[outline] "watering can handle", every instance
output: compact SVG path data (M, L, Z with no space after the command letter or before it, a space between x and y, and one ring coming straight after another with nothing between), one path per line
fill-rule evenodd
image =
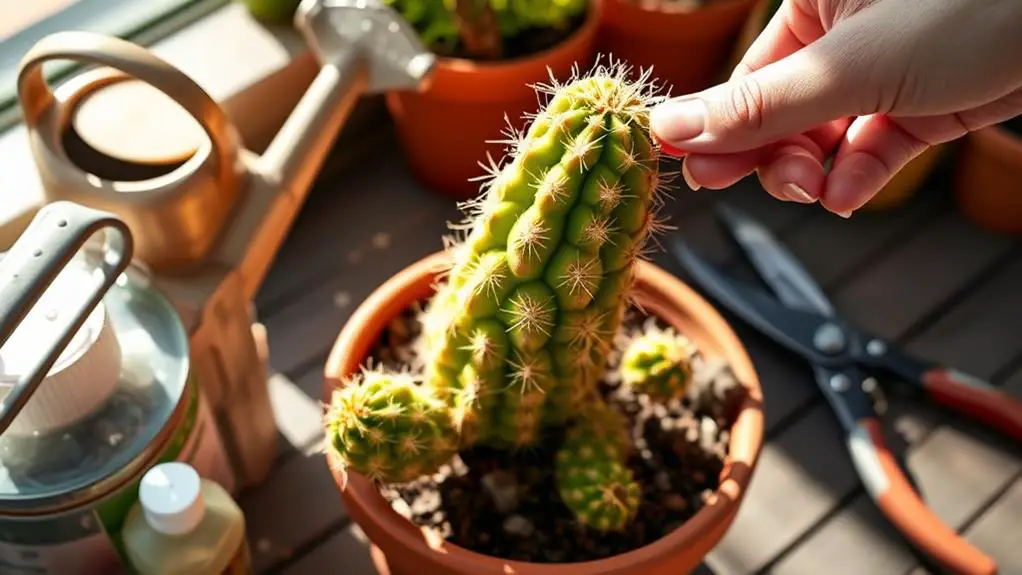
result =
M21 322L67 264L93 235L105 228L116 233L107 234L100 270L102 275L90 291L84 286L86 298L55 341L39 343L45 352L0 402L0 434L9 427L72 339L115 281L132 261L133 239L127 225L113 214L60 200L43 206L25 231L0 261L0 348L6 343Z
M123 39L83 31L66 31L52 34L40 40L25 55L20 62L17 86L25 122L32 127L38 123L40 117L53 104L54 96L42 73L42 65L49 60L68 60L110 67L152 86L172 99L197 121L210 139L214 154L222 171L234 169L232 151L237 144L237 136L223 109L193 80L176 68L144 48Z

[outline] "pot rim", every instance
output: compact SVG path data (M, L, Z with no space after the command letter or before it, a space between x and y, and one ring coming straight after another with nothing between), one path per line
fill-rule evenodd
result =
M701 21L714 19L721 16L744 12L751 13L764 0L731 0L714 2L696 9L685 11L648 8L627 0L605 0L604 12L614 16L608 24L620 25L622 20L634 25L653 24L659 29L676 25L680 21L696 19ZM750 18L746 14L745 23Z
M575 47L586 42L589 36L593 35L600 22L603 12L603 0L588 0L584 19L571 34L549 47L540 51L511 58L503 58L499 60L475 60L463 57L437 56L436 61L436 71L441 72L463 74L476 74L482 72L491 72L498 73L513 69L531 65L537 61L549 60L554 54L576 49Z
M734 34L733 44L737 44L743 26L747 25L750 15L761 0L730 0L723 2L715 2L691 11L671 11L647 8L625 0L606 0L601 32L620 39L615 40L624 46L624 42L659 46L664 50L682 46L697 46L712 39L718 41L724 36ZM723 50L728 52L734 49L729 46Z
M642 306L655 315L662 315L667 308L683 309L721 348L736 376L749 392L731 429L728 458L721 473L721 484L704 506L681 526L653 542L628 552L597 560L569 563L530 563L508 560L475 552L445 541L433 541L410 521L398 514L384 498L376 485L358 473L340 471L338 459L328 443L324 450L330 472L356 522L367 521L374 525L362 525L372 541L371 531L381 533L422 562L445 565L453 573L497 572L560 575L564 572L615 573L618 569L643 567L653 568L660 562L677 554L677 549L696 547L704 535L713 534L719 539L730 525L748 489L762 449L765 425L760 380L746 349L725 319L703 298L675 276L649 262L640 260L635 264L636 294ZM452 255L442 250L417 260L384 282L359 305L341 330L326 360L322 396L323 405L329 405L333 390L363 364L380 331L390 320L409 306L434 292L436 275L449 268ZM386 553L387 544L373 540Z
M628 10L672 18L690 17L695 14L712 14L716 12L723 12L733 10L736 5L742 5L762 2L762 0L728 0L724 2L715 2L705 5L693 10L684 11L680 10L668 10L661 8L648 8L627 0L605 0L605 2L627 7Z

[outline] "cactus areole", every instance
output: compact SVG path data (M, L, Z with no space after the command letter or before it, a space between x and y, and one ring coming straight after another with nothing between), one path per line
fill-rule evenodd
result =
M536 87L550 99L531 120L525 134L509 134L509 153L502 165L493 163L479 197L464 206L467 217L449 244L454 264L441 278L424 312L420 354L426 361L414 385L409 375L365 369L335 392L328 414L329 445L346 468L382 482L402 482L433 472L459 449L478 443L508 449L527 448L541 440L547 427L565 426L567 435L557 460L560 495L582 525L604 531L624 528L638 509L640 490L624 463L628 448L621 422L595 389L629 300L633 268L653 234L662 226L655 215L662 189L658 163L659 152L648 132L648 110L658 97L647 73L634 80L624 65L598 66L586 74Z

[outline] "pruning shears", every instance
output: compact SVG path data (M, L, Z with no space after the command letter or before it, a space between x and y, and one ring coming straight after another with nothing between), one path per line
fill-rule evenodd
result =
M836 313L834 306L798 260L765 227L735 207L721 206L717 213L726 229L772 292L732 278L692 251L677 234L671 239L670 249L692 278L717 301L753 327L811 364L817 383L840 422L845 434L846 445L864 488L883 514L913 545L945 568L964 575L992 575L998 571L995 562L949 527L921 500L884 442L872 392L877 380L866 375L888 375L906 383L915 394L968 416L1022 443L1022 403L982 380L946 366L910 356L883 339L852 326Z

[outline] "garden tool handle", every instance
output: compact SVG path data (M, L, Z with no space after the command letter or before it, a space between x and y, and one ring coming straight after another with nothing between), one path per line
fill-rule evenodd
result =
M946 569L962 575L996 575L998 568L994 561L945 524L920 498L902 471L894 456L886 446L879 421L874 417L868 417L859 420L848 439L853 461L866 490L884 516L914 545Z
M234 151L240 140L234 127L221 107L193 80L176 68L143 47L119 38L84 31L63 31L44 37L25 54L19 65L18 92L26 124L35 126L48 108L53 105L54 96L42 73L43 63L53 60L68 60L107 66L152 86L173 100L194 118L208 136L221 173L234 171Z
M991 384L951 368L936 367L926 370L920 379L925 390L934 401L944 406L972 417L977 421L993 428L1018 442L1022 442L1022 402L999 390Z
M0 348L6 343L22 321L67 264L93 235L105 228L115 233L107 235L100 269L102 276L90 290L88 286L82 286L85 299L55 341L39 343L44 352L35 363L13 386L0 403L0 434L9 427L75 335L115 281L131 262L134 244L130 231L125 223L112 214L70 202L60 201L43 206L24 232L0 261Z

